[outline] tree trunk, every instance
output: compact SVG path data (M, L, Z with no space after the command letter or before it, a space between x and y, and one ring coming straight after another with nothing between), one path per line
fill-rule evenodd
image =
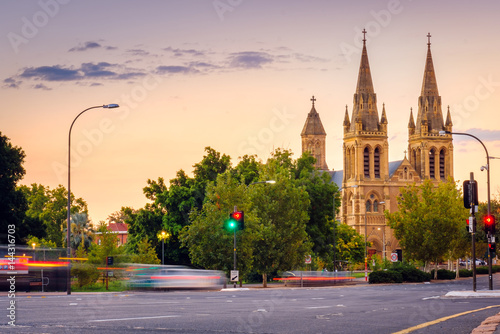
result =
M439 264L437 260L436 259L435 266L434 279L437 280L437 276L438 266Z
M461 277L459 275L459 269L460 271L459 266L459 261L457 258L456 263L456 278L457 278Z
M266 288L267 288L267 273L263 273L262 275L263 281L263 287Z

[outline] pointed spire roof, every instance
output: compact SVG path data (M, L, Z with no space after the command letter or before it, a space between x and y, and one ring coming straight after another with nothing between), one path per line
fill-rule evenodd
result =
M346 126L350 126L350 123L348 111L348 107L346 104L346 107L344 119L343 125Z
M408 125L408 128L413 128L413 129L415 128L415 124L413 115L412 108L410 108L410 117Z
M385 109L385 103L383 103L383 107L382 112L380 123L382 124L386 124L388 123Z
M350 129L350 132L359 131L379 131L380 126L377 108L377 100L373 85L366 47L366 30L363 28L363 45L359 71L356 89L353 100L353 106ZM361 122L361 128L359 125Z
M317 112L315 108L315 103L316 99L313 95L311 99L312 103L312 107L308 115L302 131L300 136L309 135L325 135L326 137L326 133L323 126L318 113Z
M428 46L427 55L423 78L421 94L419 98L418 112L416 121L415 134L435 134L444 129L444 124L443 115L441 107L441 98L439 95L430 47L430 33L427 34L428 41L427 46Z
M448 105L447 112L447 119L446 117L445 127L451 127L453 124L451 119L450 108Z
M428 38L428 44L427 55L421 92L421 96L439 96L435 73L433 63L430 45L431 45L430 40L431 36L429 32L427 36Z
M363 29L363 44L362 53L358 78L356 90L356 94L365 93L374 93L374 90L371 75L366 46L366 31L367 30Z

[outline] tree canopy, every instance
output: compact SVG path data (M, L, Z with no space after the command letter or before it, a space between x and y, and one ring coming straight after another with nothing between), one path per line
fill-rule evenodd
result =
M30 223L25 221L25 212L27 209L27 202L21 191L16 188L17 182L24 178L25 170L23 166L25 154L21 148L13 146L9 138L5 136L0 131L0 230L0 235L5 236L8 230L9 225L13 225L15 229L15 238L20 241L28 236L29 232L24 223ZM6 243L7 238L2 238Z
M460 236L463 229L465 220L468 215L467 209L464 209L460 190L453 181L443 182L435 186L429 179L419 186L413 185L402 189L398 205L399 211L392 213L385 212L389 227L394 228L394 234L398 239L403 250L404 257L410 260L422 261L428 263L442 261L452 250L454 241Z

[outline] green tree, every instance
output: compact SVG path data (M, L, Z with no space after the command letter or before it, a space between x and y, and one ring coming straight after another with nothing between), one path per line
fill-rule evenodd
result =
M157 255L155 250L152 246L148 238L147 237L140 242L139 242L138 246L138 250L136 254L132 254L131 259L132 263L149 264L160 264L161 262Z
M49 240L47 240L43 238L39 239L38 237L34 236L29 236L26 244L31 247L35 244L35 249L38 248L55 248L57 247L55 243Z
M259 171L261 167L261 163L256 160L257 157L254 155L244 155L241 159L237 166L232 170L234 177L247 185L258 180L259 176Z
M179 234L183 227L189 224L189 213L195 209L200 210L205 200L205 189L208 184L215 181L218 174L222 173L230 168L230 156L223 155L209 147L205 147L206 154L199 163L194 164L194 178L190 178L183 170L178 171L176 177L170 181L170 187L167 187L161 177L156 181L148 180L148 186L144 188L144 194L153 203L148 203L144 208L134 212L131 208L125 208L124 213L128 214L129 233L128 246L132 251L136 251L138 242L147 236L157 251L157 254L161 254L161 243L157 241L156 234L163 229L172 236L165 242L168 262L180 264L191 264L187 249L182 249Z
M464 222L468 215L467 210L463 208L463 200L460 192L453 181L443 182L436 186L428 179L420 186L413 185L402 189L398 205L399 211L392 213L385 212L389 226L394 230L395 237L399 240L405 256L409 260L423 261L427 264L433 262L437 263L443 260L446 255L450 253L454 241L460 234L464 227Z
M114 257L114 263L118 263L123 262L124 258L124 246L118 246L118 236L107 228L106 224L101 222L97 230L97 231L101 233L99 239L101 245L92 243L88 256L88 262L92 264L105 265L107 257L112 256Z
M255 235L253 245L253 265L255 270L263 276L263 286L267 287L267 274L277 271L284 271L294 269L302 263L306 254L310 252L311 246L306 230L306 225L309 218L307 212L310 204L309 195L292 177L292 169L293 163L290 158L291 154L289 151L276 150L273 155L262 168L261 178L265 180L273 180L277 182L271 186L260 184L249 187L249 212L255 220L254 225Z
M363 236L356 232L356 230L350 226L346 224L339 224L335 223L337 224L335 231L336 231L336 260L341 264L353 264L358 263L364 261L364 253L365 249L364 236Z
M333 249L334 227L333 222L340 203L340 199L337 185L331 181L331 177L329 173L319 171L314 167L315 159L306 151L296 162L293 170L298 184L306 190L309 196L310 202L308 210L309 220L307 223L306 230L313 245L312 251L316 254L326 263L329 270L333 269Z
M9 138L5 136L0 131L0 229L1 243L7 244L7 232L11 224L15 229L15 241L19 242L27 237L30 231L25 220L25 212L27 209L27 202L21 191L16 188L17 182L21 180L26 172L23 166L25 155L24 151L20 148L12 145Z
M78 213L71 216L70 234L71 242L71 248L76 249L83 245L84 249L88 249L90 247L92 240L94 231L93 230L89 220L87 214L83 213ZM64 240L66 243L67 232L67 228L64 228Z
M229 217L229 213L233 212L235 206L240 210L247 210L246 199L247 187L234 178L229 171L218 176L215 183L209 183L207 187L206 200L201 210L192 211L190 217L191 224L184 227L180 234L180 238L183 246L188 248L190 257L194 265L200 266L209 269L216 269L228 272L233 269L233 233L223 229L223 224ZM252 262L252 242L254 227L252 216L245 213L245 229L236 232L237 240L237 266L242 276L250 272Z
M43 236L57 244L57 247L62 247L66 236L64 230L67 226L67 190L61 185L54 189L34 183L30 187L21 185L20 189L26 198L28 203L28 207L26 211L26 216L34 221L36 221L39 227L43 227L44 231ZM72 193L71 214L82 213L87 213L87 203L81 198L76 198Z

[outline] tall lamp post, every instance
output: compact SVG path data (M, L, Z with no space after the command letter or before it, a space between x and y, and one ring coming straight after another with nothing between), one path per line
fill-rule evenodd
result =
M164 265L164 240L170 237L170 234L168 232L162 231L161 232L158 237L162 240L162 265Z
M91 109L100 108L106 108L110 109L119 107L119 104L108 104L106 105L98 106L94 106L86 109L79 113L75 118L71 124L69 131L68 142L68 186L67 209L67 233L66 237L67 247L67 257L70 259L71 257L70 231L70 225L71 227L70 218L71 214L70 210L71 206L71 195L70 182L71 178L70 176L71 166L70 168L71 160L71 132L74 124L77 119L85 112ZM67 276L67 294L70 295L71 293L71 259L69 260Z
M461 133L446 131L439 131L439 136L445 136L446 134L453 135L462 135L471 137L475 139L480 142L486 152L486 156L487 162L485 166L487 173L487 215L490 216L491 207L490 196L490 168L489 162L490 158L486 147L482 141L477 137L471 134L465 133ZM492 261L491 252L488 248L488 255L489 277L489 290L493 290L492 269ZM492 236L488 231L487 241L490 243L495 236ZM471 210L475 210L472 207ZM483 169L481 167L481 172ZM475 259L472 260L475 262Z

